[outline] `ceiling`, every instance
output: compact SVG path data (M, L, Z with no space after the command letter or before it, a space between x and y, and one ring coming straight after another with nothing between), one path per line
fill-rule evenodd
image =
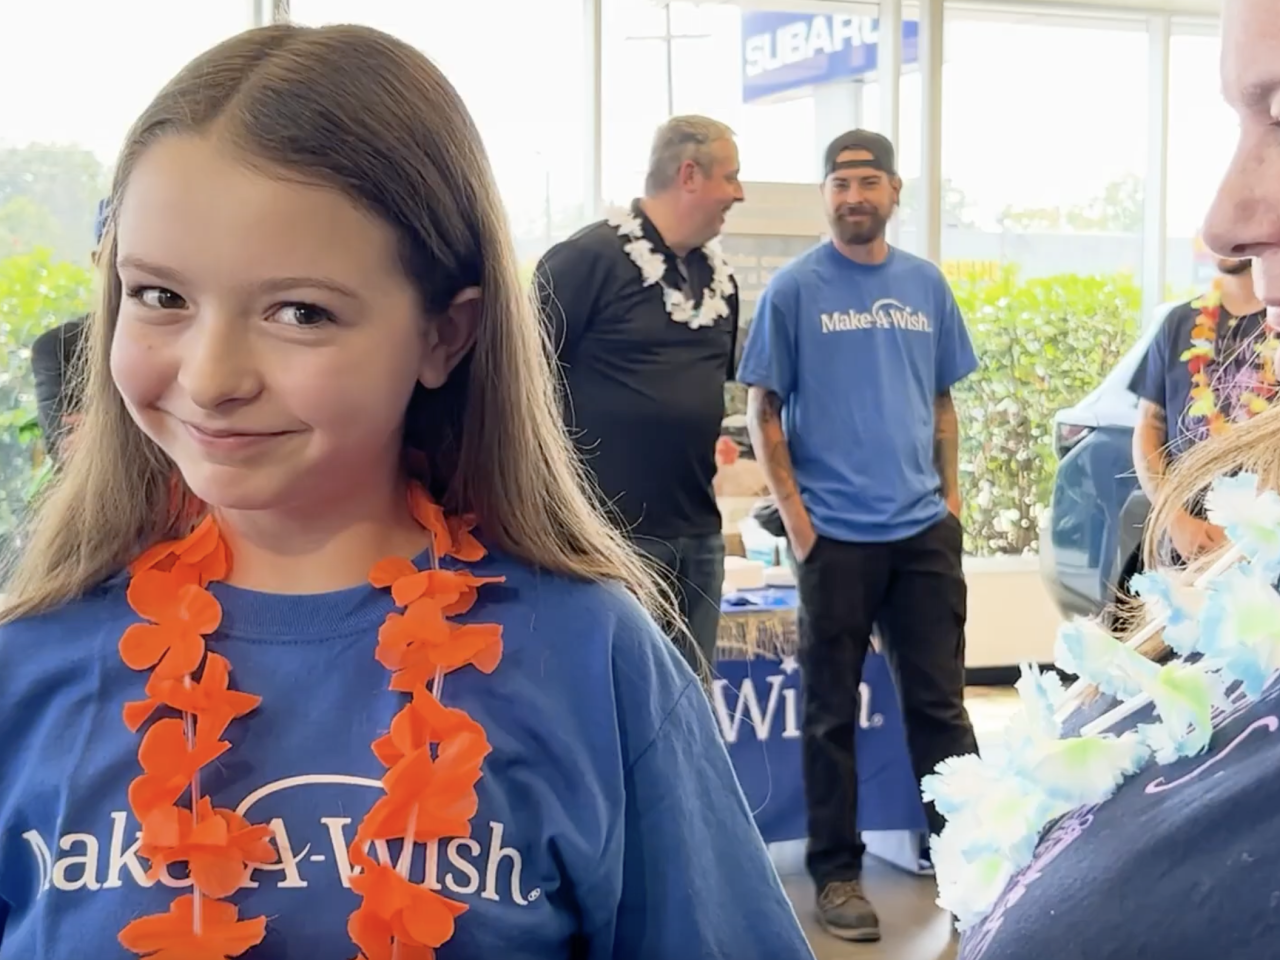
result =
M1010 0L985 3L980 0L944 0L946 6L959 9L998 8L1031 12L1069 13L1078 12L1120 17L1159 13L1169 13L1177 16L1216 19L1219 13L1221 0L1071 0L1067 3L1056 0ZM701 2L732 3L745 8L779 11L795 10L801 12L873 12L878 5L860 0L701 0ZM671 0L651 0L658 6L665 6ZM912 7L910 0L906 0L903 6Z

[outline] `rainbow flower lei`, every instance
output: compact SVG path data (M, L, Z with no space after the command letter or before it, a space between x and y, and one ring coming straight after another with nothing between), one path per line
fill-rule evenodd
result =
M952 913L961 932L980 922L994 907L1006 887L1031 860L1047 827L1073 810L1102 803L1127 779L1153 762L1162 766L1203 752L1210 742L1213 710L1226 708L1226 691L1236 683L1247 698L1257 699L1280 668L1280 594L1274 586L1280 576L1280 494L1260 490L1256 475L1242 474L1214 482L1206 502L1210 520L1225 529L1238 561L1193 586L1176 572L1146 572L1134 578L1133 588L1163 622L1163 639L1179 656L1162 666L1149 660L1092 621L1078 620L1060 628L1055 650L1056 665L1122 702L1075 736L1064 737L1062 721L1074 705L1058 676L1024 663L1017 687L1021 706L1004 731L997 760L969 754L944 761L922 783L923 796L948 820L943 832L930 840L939 891L938 904ZM1115 735L1108 728L1148 703L1154 705L1156 720Z
M1213 384L1217 354L1218 327L1222 313L1222 300L1220 288L1216 285L1208 292L1191 303L1199 311L1191 335L1191 345L1179 358L1187 364L1191 379L1189 415L1205 419L1209 435L1218 435L1228 428L1232 420L1247 419L1267 410L1278 391L1273 357L1280 343L1274 333L1269 333L1265 342L1254 344L1253 348L1260 358L1259 379L1254 389L1244 391L1234 405L1235 409L1225 412Z

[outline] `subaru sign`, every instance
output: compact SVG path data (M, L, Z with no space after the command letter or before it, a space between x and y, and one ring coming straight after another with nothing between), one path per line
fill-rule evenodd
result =
M877 19L843 14L807 14L742 10L743 63L743 102L748 103L798 94L816 85L865 77L877 70ZM917 62L919 26L918 21L903 21L902 64Z

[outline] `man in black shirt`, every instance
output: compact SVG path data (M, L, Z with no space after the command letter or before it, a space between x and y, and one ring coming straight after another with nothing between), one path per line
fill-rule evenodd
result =
M47 451L56 463L64 451L64 444L70 439L79 420L81 406L78 385L72 381L76 356L81 347L87 318L82 317L65 323L43 333L32 342L31 363L34 377L38 420Z
M632 204L629 214L592 224L547 252L537 270L544 320L566 380L566 422L612 513L635 543L673 576L684 615L703 658L713 659L724 565L721 519L713 490L716 443L724 413L724 384L732 378L739 318L737 285L715 241L732 206L743 199L737 151L730 128L704 117L674 117L660 128L655 138L643 197ZM699 656L684 651L695 667Z
M1220 275L1212 292L1170 311L1130 382L1130 389L1140 397L1138 419L1134 432L1133 451L1136 474L1144 492L1154 504L1171 463L1204 440L1271 404L1277 389L1273 346L1266 347L1265 308L1254 292L1250 259L1220 259L1217 264ZM1189 504L1170 526L1169 537L1177 560L1189 560L1222 544L1225 533L1208 522L1201 504Z
M79 421L81 408L81 385L75 381L76 358L83 342L88 316L71 320L45 332L32 342L31 360L37 406L37 416L46 450L55 462L59 460ZM94 246L90 254L91 263L96 267L109 210L109 200L104 198L98 204L94 226Z

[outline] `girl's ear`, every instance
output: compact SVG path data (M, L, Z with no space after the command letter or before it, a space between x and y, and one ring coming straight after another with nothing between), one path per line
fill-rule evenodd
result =
M444 384L452 371L473 346L477 335L483 305L482 290L478 287L469 287L458 293L443 313L430 318L425 326L423 359L418 381L427 389L436 389Z

